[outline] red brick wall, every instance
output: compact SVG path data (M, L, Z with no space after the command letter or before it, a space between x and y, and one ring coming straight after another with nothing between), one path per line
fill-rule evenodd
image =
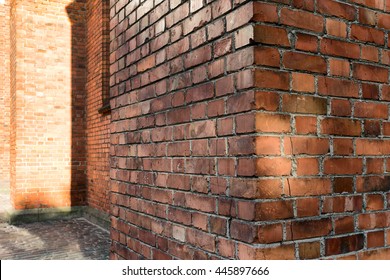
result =
M86 16L87 28L86 38L87 42L87 67L88 71L87 76L86 90L87 96L86 102L87 140L87 179L88 177L87 199L88 205L100 210L107 212L109 211L109 147L110 135L109 130L110 116L110 112L98 112L105 105L103 102L108 95L109 85L108 86L109 74L109 67L108 63L109 51L109 32L108 28L109 24L109 1L92 0L87 2L87 12Z
M111 126L112 230L112 258L197 259L232 258L236 259L389 258L390 192L388 181L388 92L389 64L388 53L389 3L383 0L338 2L329 0L305 1L296 0L258 1L221 0L211 1L121 1L111 1L111 92L112 122Z
M15 209L79 205L84 203L86 181L85 168L85 68L85 1L73 1L66 0L46 1L13 1L11 25L12 36L11 65L11 160L12 164L11 181L12 201Z
M279 249L286 257L303 259L314 258L346 258L351 259L390 258L390 244L384 240L390 229L388 169L388 135L389 106L387 92L389 82L388 37L390 1L356 1L340 2L329 0L313 1L276 1L280 3L255 3L254 8L254 40L257 46L254 51L256 68L251 75L253 79L252 85L257 88L257 100L261 105L253 116L256 122L250 131L258 133L256 140L256 158L248 159L256 168L252 174L267 181L260 183L261 189L274 190L265 195L259 193L249 198L266 198L270 201L244 202L238 208L254 208L256 214L252 216L241 216L237 226L238 238L245 242L263 244L283 242ZM258 257L262 250L242 245L243 257ZM271 227L281 229L281 235L266 236ZM250 229L255 235L242 234L244 229ZM272 226L264 223L272 219ZM243 167L247 162L243 159Z
M2 63L0 69L0 142L0 162L2 163L0 169L0 192L3 190L9 189L10 171L10 153L9 149L10 145L9 141L10 127L10 75L10 71L9 67L10 63L10 28L9 24L10 20L10 5L9 1L4 1L6 2L0 5L0 60Z
M2 186L10 172L7 162L11 161L11 184L13 205L16 209L82 205L86 204L103 211L108 211L109 175L109 130L110 114L98 112L103 105L103 99L107 102L109 77L108 53L109 41L108 27L109 7L108 1L64 1L12 1L12 14L7 5L0 6L1 41L0 57L5 63L0 76L2 84L1 91L1 128ZM11 139L11 159L9 157L9 143ZM11 135L9 128L9 118L12 124ZM11 29L11 39L6 39ZM7 66L11 57L11 69ZM9 100L10 91L12 98Z

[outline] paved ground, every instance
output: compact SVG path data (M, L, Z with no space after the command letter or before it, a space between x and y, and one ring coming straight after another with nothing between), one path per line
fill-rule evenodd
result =
M108 259L110 242L109 237L109 232L98 227L90 223L82 218L79 219L41 222L19 225L0 224L0 260L11 259L15 260L20 259L41 259L72 260L80 260L84 259L95 260Z

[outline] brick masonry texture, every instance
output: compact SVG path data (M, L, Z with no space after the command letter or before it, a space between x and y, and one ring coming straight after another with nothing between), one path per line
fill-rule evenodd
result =
M1 42L0 57L5 64L1 69L1 143L2 171L1 184L3 188L11 177L11 199L14 208L19 209L88 205L105 212L109 212L109 130L110 114L99 110L107 103L109 92L109 1L57 0L55 1L6 1L4 5L0 5Z
M10 130L10 106L5 104L10 104L10 42L9 38L10 26L9 27L10 19L10 7L8 2L0 6L0 60L2 63L0 70L0 138L0 161L3 163L9 163L10 159L10 136L9 138ZM9 188L10 172L10 164L2 164L0 170L0 192L5 186Z
M269 1L221 0L162 1L142 0L111 0L110 10L111 164L112 259L381 259L390 259L389 229L390 225L390 192L388 176L389 133L389 55L390 1L277 0Z
M86 152L87 156L86 161L87 167L87 204L104 212L109 212L109 148L110 134L109 130L110 116L109 111L104 113L98 112L108 101L109 93L109 0L96 0L92 1L87 1L86 8L86 49L87 69L86 92L87 96L86 103Z
M84 115L85 87L85 43L84 2L58 1L11 1L11 79L11 192L13 205L15 209L67 206L84 204L85 180L85 119Z
M11 200L15 209L87 205L111 214L111 259L390 259L390 189L389 185L390 123L389 113L390 91L389 79L390 59L390 0L280 0L260 1L238 0L80 0L28 1L10 0L0 6L0 58L4 63L0 69L0 127L1 181L10 180Z

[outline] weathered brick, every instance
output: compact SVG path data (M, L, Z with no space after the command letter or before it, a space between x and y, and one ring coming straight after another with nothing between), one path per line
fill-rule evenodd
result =
M289 87L289 77L288 73L284 72L280 72L265 70L256 70L255 73L255 84L257 87L264 88L269 88L287 90Z
M256 109L266 110L271 111L276 111L276 110L279 106L279 96L277 93L271 92L256 92L255 95L255 105Z
M277 5L270 3L253 2L253 16L252 20L260 22L277 22L279 17L277 11Z
M322 14L333 16L334 16L352 21L356 18L356 8L353 6L338 2L331 0L319 0L317 4L318 6L318 12Z
M314 175L318 174L319 170L319 164L317 159L315 158L301 158L297 159L297 169L296 171L298 176L310 175Z
M348 138L334 138L333 141L333 153L336 155L352 155L354 151L352 139Z
M374 43L379 45L383 45L384 43L384 33L383 31L372 28L362 26L353 24L351 27L351 33L350 37L353 39L356 39L361 41Z
M270 26L256 25L254 29L254 41L259 43L273 45L278 45L286 47L290 47L290 43L286 29L277 27Z
M308 12L296 10L291 10L286 8L282 8L281 13L280 20L281 24L289 25L292 26L317 32L322 32L323 28L323 19L322 17Z
M291 69L298 70L303 70L311 72L322 73L326 73L326 62L322 57L318 56L309 55L295 52L286 52L283 56L283 63L284 67Z
M323 236L329 234L332 228L330 219L325 218L325 219L314 220L294 221L289 225L289 232L288 239L295 240L310 238L319 236Z
M379 52L377 48L372 46L362 46L361 55L361 59L365 60L369 60L374 62L378 62L379 60Z
M291 160L286 158L260 158L256 160L257 171L257 175L262 176L273 176L290 175L291 171Z
M361 132L361 128L360 123L359 121L341 118L326 118L321 121L321 133L325 134L338 135L355 136L359 136Z
M353 66L353 76L358 79L368 81L380 82L384 83L388 81L388 69L381 67L374 66L362 64L354 63Z
M299 217L303 217L318 216L319 214L319 212L320 202L318 198L303 198L297 200L297 216Z
M332 99L331 104L331 115L336 116L350 116L352 111L352 107L350 102L349 100L341 99Z
M323 38L320 43L320 52L326 55L331 55L349 58L354 58L356 59L360 57L360 48L358 44L346 42L344 41L335 40L327 38Z
M238 259L243 260L284 260L295 259L294 246L292 245L286 245L270 247L262 248L257 248L251 247L245 244L239 243L238 246Z
M290 123L290 116L288 115L277 114L263 113L257 113L256 118L256 130L260 132L288 132L291 130Z
M258 220L274 220L285 219L293 217L293 210L292 201L278 201L276 202L261 202L256 204L255 207L255 219Z
M304 243L300 243L299 246L299 255L300 259L312 259L319 258L320 256L320 243L318 242L308 242Z
M343 254L348 253L353 251L357 251L363 248L364 244L364 236L361 234L350 236L327 239L326 242L325 254L328 255L332 255Z
M323 204L323 207L322 212L325 213L332 213L353 212L358 212L362 210L363 200L362 196L338 196L334 197L325 197Z
M313 117L297 117L299 116L295 117L295 123L297 134L313 134L317 132L317 118Z
M286 181L289 196L314 196L327 194L331 193L331 184L330 180L317 178L313 179L287 178Z
M269 47L256 47L254 50L255 60L255 64L258 65L264 65L268 66L279 67L280 63L280 55L277 49Z
M296 36L296 41L295 46L297 50L299 50L311 52L317 52L318 48L318 39L316 36L310 35L303 33L297 33Z
M340 76L349 77L350 73L350 65L348 61L347 60L335 59L329 59L329 63L330 73L331 75Z
M238 27L242 26L246 24L250 21L253 16L253 4L254 3L250 2L240 7L233 13L229 13L226 18L226 25L227 31L230 31Z
M387 176L382 176L384 175L380 176L375 176L359 177L357 180L356 184L356 188L358 192L363 192L382 191L388 191L389 187L388 183L390 178Z
M318 91L320 95L326 95L344 97L357 97L359 89L358 84L348 80L344 80L326 77L319 77L318 80Z
M309 11L314 11L314 0L293 0L292 3L292 4L294 7Z
M390 152L390 148L387 140L376 140L366 139L357 139L356 144L356 151L357 155L385 155L389 153Z
M292 75L292 90L300 92L309 92L311 93L315 91L315 79L313 75L302 73L297 73L293 72Z
M329 18L327 18L326 21L326 30L327 34L338 37L345 38L347 37L347 26L345 22Z
M328 140L324 138L304 137L284 137L284 150L286 154L307 154L312 155L319 154L323 155L329 153L329 144Z
M358 174L362 172L363 165L362 163L362 159L356 158L326 158L324 161L324 173L327 174Z
M323 98L319 98L311 96L299 95L293 95L287 94L282 96L282 111L286 112L297 113L321 114L326 114L327 108L327 101Z
M368 118L380 118L387 119L388 115L388 106L385 104L376 103L368 102L356 102L354 105L354 115L355 117Z

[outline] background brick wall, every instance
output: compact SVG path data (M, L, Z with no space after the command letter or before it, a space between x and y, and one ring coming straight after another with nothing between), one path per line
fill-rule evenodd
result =
M211 1L112 1L110 18L112 122L111 126L112 230L112 258L197 259L233 258L238 259L389 258L390 197L388 179L388 92L389 64L388 53L389 3L383 0L373 1L292 0L258 1L221 0Z
M1 75L1 82L10 80L10 136L11 188L14 207L18 209L88 204L106 212L110 202L112 218L112 258L197 259L309 259L316 258L369 259L390 258L389 130L389 54L390 4L386 1L279 0L271 1L210 0L204 1L110 0L110 35L106 29L107 1L13 1L10 14L10 75ZM0 6L1 41L0 57L7 63L6 6ZM107 48L108 34L110 42L110 73L111 115L99 111L104 105L108 80ZM7 134L7 99L0 105L1 136ZM7 160L7 141L1 143L2 159ZM110 155L111 196L108 187L108 151ZM2 90L2 98L7 98L7 85Z
M0 129L1 143L1 187L5 186L11 174L11 198L16 209L69 206L88 204L94 208L108 212L109 176L109 128L110 116L109 112L98 112L108 100L109 92L109 29L109 1L64 1L12 1L0 6L0 59L5 62L1 69Z
M0 162L2 163L0 169L0 191L9 192L10 168L10 153L9 149L10 145L10 105L10 64L10 28L9 24L10 20L10 5L9 1L4 1L6 2L0 5L0 60L2 63L0 69Z
M85 169L85 50L85 1L58 1L12 1L11 34L11 69L12 76L11 87L11 161L12 165L11 180L12 202L15 209L79 205L84 203L86 182Z
M15 168L16 156L16 151L15 147L16 143L16 106L16 44L15 23L14 25L16 15L15 0L10 0L10 24L9 22L10 29L10 94L10 134L9 138L10 144L10 201L15 195L15 187L11 187L11 186L15 186L16 180ZM7 107L7 104L3 105Z
M105 112L98 112L105 105L103 101L107 102L109 93L109 26L109 1L92 0L87 2L86 25L87 31L86 35L87 45L87 78L86 89L87 97L86 101L87 149L87 199L88 205L100 210L107 212L109 211L109 148L110 134L109 130L110 116L109 110Z

